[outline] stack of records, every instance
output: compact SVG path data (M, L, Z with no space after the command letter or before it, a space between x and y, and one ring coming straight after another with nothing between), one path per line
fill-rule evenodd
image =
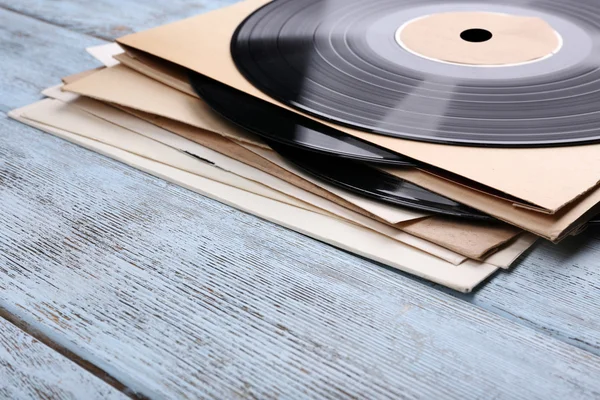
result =
M597 56L600 4L591 0L565 2L556 0L487 2L388 0L246 0L230 7L121 38L117 43L88 50L106 66L65 78L63 84L43 92L50 98L10 113L16 119L233 206L335 246L463 292L472 290L500 269L507 269L540 238L556 243L595 224L600 207L600 60Z

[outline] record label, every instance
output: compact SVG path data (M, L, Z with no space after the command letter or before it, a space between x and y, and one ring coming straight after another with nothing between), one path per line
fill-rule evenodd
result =
M482 12L457 12L455 13L439 13L413 19L400 27L396 34L396 40L405 50L430 60L461 65L484 67L501 67L514 66L541 61L559 52L563 44L562 37L546 22L540 18L532 18L500 13Z

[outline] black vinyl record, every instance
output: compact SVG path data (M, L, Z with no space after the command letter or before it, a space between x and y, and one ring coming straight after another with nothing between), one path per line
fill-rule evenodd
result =
M268 145L283 157L303 170L320 179L345 189L383 202L442 215L480 220L493 220L493 218L471 208L429 191L418 186L365 164L358 162L338 159L301 150L274 142L267 141Z
M323 119L366 131L406 139L447 144L501 147L534 147L591 143L600 141L600 59L598 55L600 32L600 0L505 0L501 2L416 0L274 0L252 14L238 27L231 44L232 56L240 72L260 90L285 104ZM395 34L401 24L422 14L471 10L476 11L522 15L541 18L548 22L561 38L563 45L554 55L538 62L492 68L440 63L411 53L399 45Z
M190 71L189 75L191 84L202 99L214 110L227 119L249 131L269 140L331 156L348 159L365 161L377 164L397 166L414 166L413 162L405 157L366 142L302 116L259 99L200 74Z

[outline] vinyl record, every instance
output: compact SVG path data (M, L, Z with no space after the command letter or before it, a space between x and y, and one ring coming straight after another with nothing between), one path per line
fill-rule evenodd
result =
M388 203L414 209L442 215L481 220L492 220L492 217L483 214L476 210L434 193L382 171L359 162L337 159L301 150L267 140L268 145L283 157L303 170L316 177L337 186L368 197Z
M361 130L406 139L447 144L501 147L533 147L591 143L600 141L600 4L597 0L505 0L501 2L417 0L274 0L252 14L238 27L231 44L232 56L240 72L259 89L278 101L319 118ZM447 25L430 28L451 33L448 46L429 40L432 36L423 28L423 18L445 18L450 14L459 16ZM498 28L496 19L510 17L517 25L522 18L529 18L541 28L530 32L524 22L516 30ZM484 16L469 20L470 26L457 18L473 11ZM500 49L505 62L494 62L495 52L486 50ZM535 45L543 35L545 50L538 54ZM471 50L473 61L464 60ZM410 44L404 36L411 31ZM427 37L419 41L419 34Z
M365 161L377 164L399 166L413 166L413 162L402 156L366 142L297 114L266 102L200 74L190 71L189 74L191 83L198 94L213 110L234 123L264 138L280 143L331 156L355 160Z

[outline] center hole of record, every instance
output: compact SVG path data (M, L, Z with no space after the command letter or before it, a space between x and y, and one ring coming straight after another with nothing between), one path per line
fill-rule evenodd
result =
M475 28L473 29L469 29L464 31L459 35L462 39L468 42L475 43L480 43L488 41L494 36L490 31L483 29Z

